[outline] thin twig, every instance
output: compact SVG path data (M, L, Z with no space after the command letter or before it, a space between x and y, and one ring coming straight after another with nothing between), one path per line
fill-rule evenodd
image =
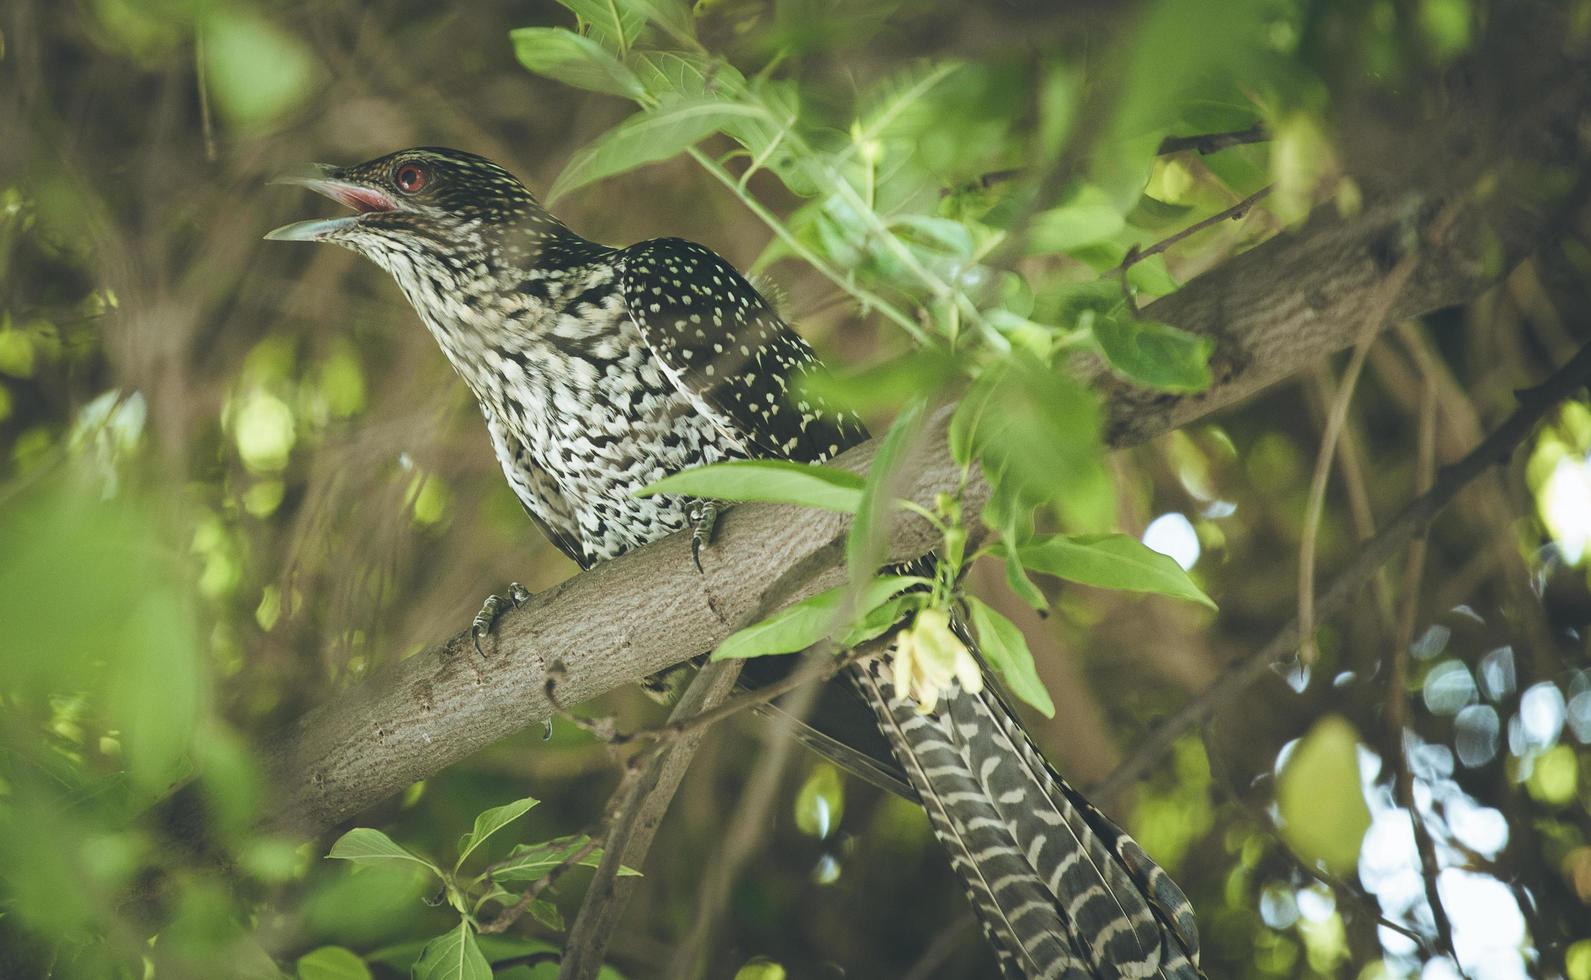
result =
M1355 347L1329 410L1311 481L1300 542L1298 569L1298 621L1300 629L1299 661L1305 665L1312 665L1319 655L1315 639L1315 562L1319 530L1323 515L1326 488L1340 435L1346 424L1348 410L1369 350L1385 324L1388 314L1419 260L1420 251L1412 250L1402 256L1376 290L1371 300ZM1433 221L1430 233L1433 241L1441 241L1448 223L1445 213Z
M1403 588L1403 599L1393 644L1388 651L1388 678L1385 716L1387 742L1386 751L1392 768L1395 794L1400 806L1408 813L1421 866L1426 896L1433 916L1441 951L1458 964L1451 924L1438 890L1440 867L1431 835L1420 815L1415 795L1413 775L1406 750L1408 649L1412 642L1427 548L1427 537L1421 532L1410 541ZM1434 477L1437 403L1437 378L1427 372L1424 377L1417 455L1417 490L1427 493ZM1462 977L1463 968L1455 965Z
M194 42L196 83L201 121L201 130L206 160L213 163L218 159L208 88L208 82L204 48L204 31L202 27L196 29Z
M878 650L888 640L873 640L839 656L814 657L779 681L763 686L731 699L713 709L653 728L618 737L619 744L634 740L649 740L660 743L666 743L718 723L745 710L769 703L806 684L826 680Z
M603 815L604 852L569 933L559 972L560 980L588 980L598 974L605 958L606 949L634 887L634 880L618 877L622 866L639 867L644 860L656 831L701 740L702 730L649 748L631 759ZM698 672L674 708L673 718L677 720L711 709L731 692L742 668L739 661L710 662Z
M484 934L501 933L514 924L534 902L564 874L584 860L601 844L600 834L591 834L582 846L573 851L524 892L517 902L504 910L491 920L478 926L478 932Z
M1179 137L1166 137L1157 148L1157 155L1167 155L1191 149L1202 155L1207 155L1230 147L1271 140L1271 136L1262 123L1258 122L1243 130Z
M1164 252L1181 241L1202 230L1227 220L1242 220L1254 206L1271 192L1274 185L1267 185L1235 204L1163 239L1145 249L1141 249L1136 245L1132 246L1114 271L1118 275L1123 274L1135 264L1155 255Z
M1204 156L1234 146L1267 141L1272 138L1260 122L1246 129L1188 136L1168 136L1158 146L1157 155L1164 156L1187 150L1193 150ZM1027 168L1019 167L986 172L954 188L947 188L941 196L958 191L986 189L996 184L1019 178L1029 172Z
M727 905L735 882L741 870L769 827L768 815L783 778L795 740L789 737L793 725L804 719L814 705L819 688L811 684L794 698L786 713L769 720L763 729L762 743L752 777L741 795L739 805L723 836L723 843L700 884L690 932L677 946L665 976L688 977L705 975L702 969L710 938ZM825 653L815 651L808 655L833 660Z
M1461 460L1440 470L1430 490L1413 501L1383 527L1376 537L1363 545L1315 603L1316 616L1330 616L1344 608L1375 571L1435 518L1459 491L1496 466L1505 463L1551 409L1591 381L1591 346L1585 347L1539 386L1519 393L1519 403L1514 412ZM1179 736L1211 715L1215 710L1296 652L1300 623L1295 619L1283 627L1264 647L1230 665L1220 678L1176 712L1146 737L1133 753L1088 794L1101 802L1112 800L1165 755Z

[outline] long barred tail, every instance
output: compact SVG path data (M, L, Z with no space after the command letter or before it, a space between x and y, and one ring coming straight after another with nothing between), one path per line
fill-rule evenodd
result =
M1142 849L1051 769L991 685L975 696L957 688L930 713L920 713L916 701L896 694L883 658L875 658L854 667L852 677L927 810L935 835L947 850L1007 978L1199 980L1197 927L1192 909L1182 892Z

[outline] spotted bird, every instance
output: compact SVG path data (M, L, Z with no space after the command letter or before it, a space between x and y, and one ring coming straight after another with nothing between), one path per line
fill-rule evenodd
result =
M634 493L665 475L720 460L757 457L819 463L868 438L860 420L794 388L797 376L817 363L811 348L730 264L703 245L668 237L616 249L584 239L545 210L517 178L479 155L429 146L401 151L358 165L287 179L337 200L358 213L279 227L268 239L335 243L364 255L394 278L480 406L498 461L525 510L556 546L584 569L688 526L704 537L715 513L711 501ZM1004 976L1012 978L1198 978L1198 936L1192 909L1181 891L1141 848L1053 771L989 682L977 693L955 686L928 711L894 686L887 652L850 670L853 687L868 707L967 891ZM501 603L495 598L477 625L484 630Z

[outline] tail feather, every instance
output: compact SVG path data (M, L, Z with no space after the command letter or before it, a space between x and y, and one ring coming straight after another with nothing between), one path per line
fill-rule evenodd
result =
M991 685L975 695L956 689L935 713L921 713L913 700L896 694L881 658L860 664L851 674L928 812L934 832L947 849L1007 978L1197 980L1198 935L1189 903L1174 883L1138 846L1051 769Z

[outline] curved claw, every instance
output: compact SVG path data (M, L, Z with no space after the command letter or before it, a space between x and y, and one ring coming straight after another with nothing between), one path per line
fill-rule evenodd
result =
M695 502L686 513L692 528L692 559L699 574L704 572L700 559L700 554L703 546L711 543L712 533L721 508L717 501L709 500Z
M496 621L507 607L518 608L530 599L530 594L520 583L514 582L509 585L506 598L495 594L489 595L483 603L481 609L472 622L471 630L472 640L478 655L485 659L486 654L481 644L481 638L491 633Z

